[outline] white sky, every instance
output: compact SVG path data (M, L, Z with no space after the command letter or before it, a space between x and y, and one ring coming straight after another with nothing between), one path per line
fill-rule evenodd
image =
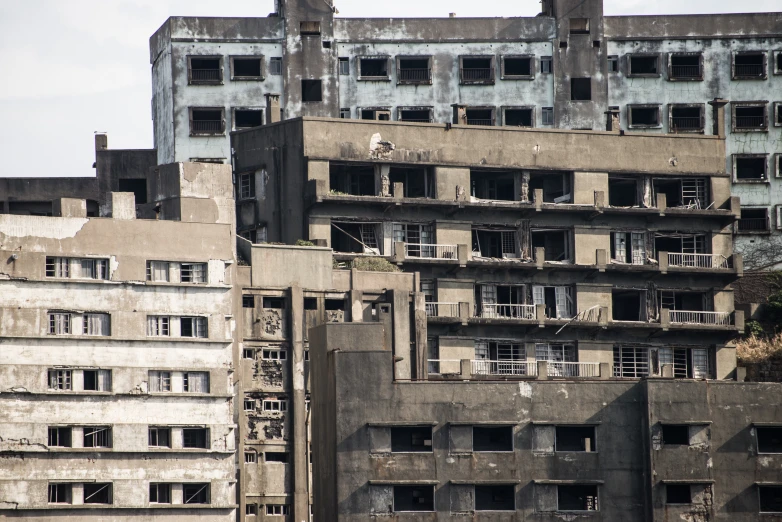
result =
M168 16L265 16L272 10L273 0L0 0L0 46L5 64L0 75L0 152L3 158L0 177L21 176L94 176L93 132L109 132L109 148L152 148L150 64L148 57L148 39ZM450 11L462 16L534 16L541 10L538 0L396 0L392 2L372 2L368 0L335 0L341 17L447 17ZM725 0L605 0L605 15L638 14L672 14L730 12L761 12L782 10L781 0L756 0L747 4Z

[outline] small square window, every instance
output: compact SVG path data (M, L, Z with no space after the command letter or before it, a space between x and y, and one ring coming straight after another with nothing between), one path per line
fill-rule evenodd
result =
M767 485L763 486L758 486L759 494L759 511L762 513L777 513L782 512L782 485Z
M666 504L692 504L692 496L690 484L668 484L666 487Z
M68 427L48 427L48 446L53 447L72 447L72 428Z
M255 358L256 350L251 348L244 348L243 351L243 358L245 359L249 359L254 360Z
M553 72L553 60L551 56L544 56L540 58L540 71L544 74L548 74Z
M149 437L148 445L151 447L171 448L171 429L162 427L150 427L148 435Z
M338 70L339 74L344 76L350 74L349 67L349 58L345 57L340 57L338 60L338 64L339 68Z
M254 399L250 398L245 398L244 401L244 410L247 411L255 411L256 407L256 402Z
M201 483L199 484L183 484L182 488L183 490L183 504L209 504L209 484L205 483Z
M662 425L662 439L664 445L685 445L689 446L690 442L689 430L689 426L685 425Z
M591 100L591 78L571 78L571 100L576 101L587 101Z
M255 297L252 295L243 295L242 300L243 308L254 308L255 306Z
M246 508L245 512L247 516L254 516L258 514L258 505L256 504L246 504Z
M340 111L340 118L343 119L350 119L351 117L351 109L349 108L341 108Z
M244 459L245 463L256 463L257 461L257 453L254 451L246 451L244 454Z
M314 79L301 79L302 93L302 102L322 102L322 81Z

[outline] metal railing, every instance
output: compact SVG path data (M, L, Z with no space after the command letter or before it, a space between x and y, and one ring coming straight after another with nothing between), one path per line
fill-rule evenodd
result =
M191 69L191 81L221 81L221 73L220 69Z
M764 68L763 64L735 64L735 76L740 77L759 77L763 76Z
M459 303L435 302L425 302L426 314L429 317L459 317Z
M535 305L516 304L489 304L483 303L481 306L481 318L500 318L519 319L532 320L536 319L536 309Z
M600 363L570 362L547 361L548 367L548 375L556 377L600 377Z
M467 117L467 124L469 125L482 126L493 126L495 122L491 119L477 119Z
M402 69L400 68L398 71L398 79L401 81L421 81L423 82L431 80L431 69L427 68L419 69L420 68Z
M730 260L721 254L707 254L685 253L668 253L668 265L671 267L683 267L706 268L730 268Z
M738 231L765 231L769 230L768 220L765 218L742 218L738 220Z
M440 374L453 374L461 372L461 360L457 359L428 359L428 373L437 375Z
M671 65L671 74L673 79L682 78L699 78L701 75L700 65Z
M505 375L528 376L537 376L537 363L524 361L512 360L472 360L472 375Z
M701 118L699 117L671 117L671 127L675 130L698 130L702 129Z
M765 120L764 116L736 116L735 127L738 129L756 129L765 127Z
M677 311L671 310L669 313L671 323L682 324L697 324L706 325L727 326L731 325L731 314L727 312L682 311Z
M409 258L449 259L455 260L458 258L457 253L457 245L425 244L405 243L405 256Z
M493 79L493 70L490 68L461 68L461 77L462 81L489 81Z
M222 120L191 120L191 131L197 133L201 132L206 133L223 133L223 124Z

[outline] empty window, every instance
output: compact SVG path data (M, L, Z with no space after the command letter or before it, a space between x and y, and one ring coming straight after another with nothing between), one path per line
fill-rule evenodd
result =
M688 425L677 425L665 424L661 426L662 428L662 440L664 445L685 445L689 446L690 442L689 427Z
M629 64L628 76L659 76L659 55L629 55L628 58Z
M645 105L643 106L628 106L628 112L629 126L632 128L639 128L660 127L660 108L656 105Z
M400 108L398 110L398 121L431 123L433 119L432 116L432 108Z
M331 245L334 251L345 253L356 253L370 255L381 255L381 250L382 242L377 239L381 237L382 229L378 223L354 223L332 222L331 229Z
M647 294L645 290L618 290L616 289L612 291L612 321L641 321L646 322L648 319L646 297Z
M48 370L48 388L56 390L72 390L72 370L61 370Z
M553 72L553 58L550 56L542 56L540 59L540 72L544 74L548 74Z
M556 436L555 451L560 452L593 452L597 451L595 440L595 426L556 426Z
M153 370L148 372L149 380L148 387L150 392L168 392L172 391L171 384L171 372L165 371L157 371Z
M287 353L285 350L265 349L262 352L262 360L287 360Z
M283 412L287 411L287 401L284 399L267 399L263 401L263 411L270 412Z
M472 57L462 56L460 59L460 79L462 83L470 83L485 84L494 82L494 57Z
M255 306L255 297L252 295L243 295L242 298L242 302L243 308L254 308Z
M202 338L207 338L207 322L205 317L180 317L180 333L181 337Z
M470 171L470 178L471 196L480 199L513 201L518 199L518 195L514 187L515 183L516 173L509 171L471 170Z
M244 401L244 410L247 411L255 411L256 407L256 402L254 399L250 398L245 398Z
M289 463L289 453L285 452L266 452L264 455L266 462Z
M774 119L775 125L780 126L782 126L782 102L775 102L774 107L775 116ZM782 52L780 55L782 56Z
M262 304L264 309L286 309L285 303L285 299L281 297L263 297Z
M148 445L151 447L162 447L171 448L171 432L170 428L158 427L150 427L148 433Z
M249 516L256 516L258 513L258 505L256 504L246 504L245 514Z
M189 71L189 82L191 85L202 84L210 84L221 83L223 79L222 64L222 57L199 57L191 56L188 57Z
M609 176L609 205L615 207L630 207L638 205L638 180L634 178L625 178Z
M431 426L418 426L416 427L391 427L391 452L432 452L432 430Z
M531 78L533 75L533 60L531 56L503 56L501 61L503 78Z
M111 370L83 370L83 387L85 391L98 391L107 392L111 391Z
M92 447L96 448L99 447L108 448L112 447L111 427L106 426L94 426L90 427L83 427L83 433L84 439L83 448Z
M670 61L669 78L676 80L698 80L702 79L702 56L700 53L692 54L674 54L670 54Z
M70 277L70 258L54 257L46 257L46 277L66 278Z
M782 453L782 426L776 427L766 427L756 426L755 429L758 442L758 453Z
M434 511L434 486L419 485L407 486L402 486L398 485L393 487L393 512L422 512Z
M53 447L72 447L72 428L68 427L48 427L48 446Z
M591 78L571 78L571 100L576 101L586 101L591 100Z
M777 513L782 512L782 485L767 485L765 486L758 486L759 494L759 508L760 512L772 512Z
M359 60L359 79L389 79L389 70L388 65L389 61L387 57L361 57Z
M183 442L183 448L191 448L208 449L209 445L208 436L208 429L204 428L185 428L182 430Z
M196 483L194 484L183 484L183 504L209 504L209 484L205 483Z
M607 64L608 72L618 72L619 68L618 65L619 61L617 55L611 55L607 57Z
M82 316L82 331L83 335L94 336L110 336L110 318L109 314L95 313L87 313Z
M776 51L775 54L775 61L776 67L775 72L778 74L782 74L782 51Z
M339 75L343 75L347 76L350 74L349 67L349 58L345 57L339 57L338 60L338 71Z
M262 69L263 57L231 57L232 73L232 80L263 80Z
M249 464L250 463L256 463L257 461L257 453L254 451L246 451L244 454L244 462Z
M706 208L709 206L709 199L708 180L705 178L652 178L652 185L653 205L659 206L660 196L665 194L666 204L667 207Z
M430 83L432 79L430 57L426 56L422 57L397 57L397 77L398 83L410 83L408 84Z
M72 484L48 484L48 503L68 504L72 504Z
M473 257L501 258L519 258L520 254L518 250L516 230L491 230L473 229Z
M237 130L252 128L264 125L263 124L263 109L234 109L234 129Z
M766 52L742 52L733 54L733 79L764 79L766 76Z
M569 34L589 34L589 18L570 18L569 23Z
M190 393L209 393L209 372L185 372L183 375L183 392Z
M150 483L149 490L149 503L170 504L171 502L171 484Z
M48 333L52 335L66 335L71 333L71 314L65 313L51 313L47 315L49 324Z
M246 173L240 175L240 199L247 199L255 197L255 177L254 173Z
M571 260L570 236L569 231L565 230L532 230L530 233L531 241L531 245L534 254L536 248L544 248L544 261L549 262L567 262Z
M465 111L468 125L487 126L495 126L495 110L492 108L467 108Z
M692 496L690 484L666 484L666 504L692 504Z
M278 57L274 57L270 59L269 66L269 75L282 75L282 58Z
M506 108L504 111L504 126L533 127L533 122L534 108Z
M595 485L557 485L558 510L563 511L598 511L598 487Z
M554 107L543 107L541 117L542 115L542 125L554 125Z
M489 426L475 426L473 429L473 452L513 452L513 426L507 426L491 427Z
M83 483L84 504L112 504L112 484L108 483Z
M170 336L170 319L166 316L147 316L147 336Z
M300 34L303 36L316 36L321 34L321 25L320 21L300 21Z
M322 80L306 79L301 79L302 89L302 102L322 102Z
M670 119L669 126L671 132L702 132L704 128L703 106L672 105L670 108Z
M767 172L767 159L766 155L734 155L734 181L765 181L768 179Z
M732 104L733 114L733 124L732 126L734 131L765 131L767 128L766 102L751 104Z
M266 504L266 516L280 516L289 514L289 505L276 505Z
M760 232L764 232L769 230L768 210L764 208L741 208L740 215L737 227L739 232L745 233Z
M475 511L515 511L515 485L475 485Z
M225 133L225 117L223 108L190 108L190 127L191 135L216 135Z
M357 110L359 115L360 115L360 119L364 120L385 121L391 121L391 115L390 108L362 108Z

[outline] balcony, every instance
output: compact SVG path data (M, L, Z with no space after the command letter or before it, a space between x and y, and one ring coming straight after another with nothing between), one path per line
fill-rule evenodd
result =
M718 326L731 326L733 322L730 313L726 312L689 311L672 310L668 310L671 325L672 324L707 325ZM663 308L663 312L667 311Z
M425 305L426 313L427 317L432 317L455 318L459 317L459 303L451 302L427 302Z
M529 376L533 377L537 376L537 362L513 360L471 360L471 371L472 375L478 375Z
M405 258L436 259L441 259L454 260L458 259L458 245L427 244L409 243L404 243Z
M560 379L596 379L603 380L608 379L613 375L610 363L584 362L571 362L512 359L493 360L485 359L428 359L428 373L430 377L441 378L449 378L487 380L499 380L532 378L537 380Z
M498 319L510 319L533 320L537 318L535 305L517 304L493 304L481 303L481 318Z
M726 269L732 268L732 264L730 259L720 254L675 253L668 252L667 257L669 267L686 268Z

